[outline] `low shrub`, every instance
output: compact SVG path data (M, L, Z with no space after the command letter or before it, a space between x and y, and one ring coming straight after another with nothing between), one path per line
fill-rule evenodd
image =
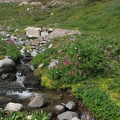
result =
M41 80L41 85L47 88L51 89L55 89L56 87L56 85L54 81L50 79L47 75L42 75L41 79L42 81Z
M48 49L42 53L39 54L33 59L32 64L36 67L41 63L43 62L46 66L47 65L50 63L50 59L49 59L52 55L57 54L57 50L54 48L50 48Z
M72 84L77 83L88 78L89 77L94 77L101 76L105 75L106 77L108 68L107 59L106 61L107 56L104 51L104 49L101 44L103 43L101 41L99 46L99 42L100 40L96 37L97 38L92 37L84 38L80 37L82 38L77 40L72 44L64 45L60 50L59 54L58 55L58 64L53 68L48 71L50 71L49 73L51 77L51 79L55 80L59 80L61 84L62 83L63 83L69 84L74 83Z
M60 81L60 84L64 84L62 83L67 84L76 83L80 81L83 74L82 72L81 63L79 61L79 56L80 55L76 54L71 58L63 52L60 52L59 58L58 59L59 63L57 64L56 62L56 66L50 69L49 72L50 75L52 80L56 80Z
M111 120L115 119L116 120L120 120L120 109L116 104L111 101L109 97L106 93L106 92L94 87L94 84L90 84L86 87L80 87L73 90L73 92L76 96L77 98L82 99L85 105L92 111L94 115L97 120Z
M0 109L0 120L49 120L48 116L47 115L43 110L31 112L32 113L26 112L13 112L12 114L8 114L2 109Z
M21 57L21 54L19 50L16 45L12 44L8 44L6 50L7 48L7 55L13 57L11 58L15 61Z

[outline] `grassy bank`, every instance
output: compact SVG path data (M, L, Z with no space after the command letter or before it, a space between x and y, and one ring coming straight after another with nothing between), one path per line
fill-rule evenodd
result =
M42 85L51 88L58 88L71 87L74 95L78 98L83 100L83 101L92 112L96 119L101 120L120 120L119 107L120 109L120 46L120 0L110 0L108 1L92 2L88 4L81 2L73 4L61 5L63 6L48 7L48 10L41 10L41 8L37 6L19 6L18 3L0 3L0 23L4 29L9 26L13 28L9 32L13 34L17 34L24 33L24 29L28 26L63 28L68 29L80 30L83 34L82 36L78 35L75 35L76 39L75 41L68 36L60 38L56 38L51 41L53 48L46 50L44 54L40 54L32 60L33 65L37 67L41 63L45 62L45 66L42 70L37 68L37 74L42 77ZM51 59L58 59L59 63L56 67L51 70L48 70L47 67ZM1 57L7 54L6 47L6 44L0 41L0 55ZM15 55L15 54L10 47L12 53ZM15 31L16 29L20 29L16 32ZM4 45L5 47L1 47Z

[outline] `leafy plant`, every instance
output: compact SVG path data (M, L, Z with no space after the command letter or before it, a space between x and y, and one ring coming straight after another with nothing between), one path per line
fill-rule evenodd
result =
M16 45L12 44L8 44L6 50L7 48L7 55L12 57L13 60L16 60L21 57L21 54L19 50Z
M73 58L71 58L64 53L65 52L60 52L61 55L59 55L59 60L58 58L59 63L54 63L57 65L55 66L49 70L50 76L51 74L51 78L52 80L56 80L60 81L60 83L70 84L71 83L76 83L80 81L81 79L82 74L81 63L79 61L79 55L77 54L74 55Z
M89 85L85 87L80 87L75 89L74 92L74 93L78 99L79 98L82 99L85 105L92 111L94 115L97 120L112 120L114 119L119 120L120 118L120 107L119 107L114 103L111 101L108 95L107 93L106 95L106 92L94 87L95 86Z
M6 112L2 109L0 109L0 120L36 120L34 119L39 120L49 120L48 116L47 115L43 110L37 111L31 112L33 113L25 112L14 112L8 115L4 113Z
M48 65L50 61L49 57L55 54L57 54L57 50L54 48L50 48L48 49L42 53L39 54L33 59L32 64L36 67L41 63L43 62L44 63L47 65Z

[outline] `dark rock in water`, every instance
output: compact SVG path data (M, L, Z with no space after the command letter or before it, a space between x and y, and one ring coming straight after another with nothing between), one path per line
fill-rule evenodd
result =
M24 82L23 82L25 87L27 88L31 88L36 89L40 87L40 82L39 77L35 76L33 72L32 74L28 74L25 78Z
M25 90L25 88L24 87L20 85L15 83L16 82L8 81L10 82L6 81L4 82L0 82L0 94L4 94L3 95L11 91L17 92L17 91L21 92Z
M16 79L16 78L15 74L9 73L7 74L2 74L1 77L2 80L13 81L17 80Z
M48 115L49 120L51 120L56 117L56 114L52 112L51 111Z
M34 58L30 57L23 57L25 58L21 59L21 63L24 64L28 63Z
M22 66L18 69L18 73L22 74L20 75L23 76L27 76L33 73L33 71L29 65L24 65Z
M0 96L0 103L3 104L7 102L10 102L12 100L8 97Z

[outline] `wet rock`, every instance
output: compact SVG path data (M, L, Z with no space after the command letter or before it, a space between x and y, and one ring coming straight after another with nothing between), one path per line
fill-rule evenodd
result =
M1 79L9 81L15 81L16 79L16 78L15 74L9 73L7 74L3 74L1 75Z
M57 118L59 120L70 120L74 117L77 117L78 119L78 114L75 112L67 111L63 113L58 115Z
M32 60L34 59L31 57L25 57L21 59L21 63L24 64L28 63Z
M18 103L13 103L11 102L7 104L5 108L5 110L10 111L19 111L23 110L23 105Z
M33 70L32 70L30 65L21 65L21 67L19 67L18 72L21 76L28 76L33 73Z
M15 83L16 82L8 81L10 82L5 81L4 82L0 82L0 94L7 94L7 92L14 91L15 92L19 91L20 92L25 90L25 88L24 87L20 85Z
M35 76L33 72L32 74L27 75L25 78L24 82L23 82L25 87L27 88L36 89L40 87L40 82L39 77Z
M28 107L33 108L39 108L45 105L45 99L41 96L37 96L39 95L35 96L35 97L31 99L30 104L29 102Z
M55 114L51 112L48 114L48 116L49 120L52 120L55 116Z
M65 105L68 110L75 110L76 106L76 104L72 101L70 101Z
M65 110L65 106L61 105L56 105L54 109L59 113L63 113Z
M4 59L0 60L0 74L5 73L12 71L15 66L15 65L14 61L6 56Z
M0 96L0 104L2 104L3 102L3 104L7 102L7 103L11 101L12 100L8 97L6 97Z

